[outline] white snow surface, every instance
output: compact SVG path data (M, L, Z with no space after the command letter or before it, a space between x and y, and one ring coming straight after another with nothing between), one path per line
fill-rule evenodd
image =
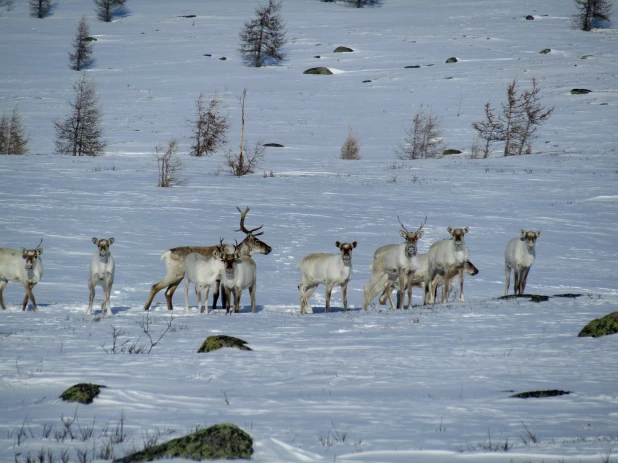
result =
M145 445L149 436L160 434L159 442L217 423L232 422L253 436L255 462L618 462L618 337L580 338L576 335L589 321L615 311L618 301L618 185L618 34L611 28L582 32L572 27L573 2L565 0L384 0L379 7L358 9L314 0L284 0L282 12L288 36L283 63L259 68L248 67L238 56L238 33L257 5L254 0L129 0L126 14L110 23L97 22L91 1L58 0L50 18L29 18L27 0L15 0L13 10L0 15L0 110L10 112L17 104L30 137L31 156L0 156L0 247L33 248L43 237L45 276L34 289L40 311L20 311L23 286L10 282L3 294L9 309L0 314L0 462L22 462L43 450L99 462L109 436L122 420L126 439L112 446L116 459ZM250 207L246 226L265 225L263 238L274 252L254 257L258 266L257 313L251 313L248 294L243 295L241 314L226 316L221 309L198 315L193 290L190 313L183 312L182 282L170 313L160 292L150 313L142 311L151 286L165 274L159 255L170 247L240 241L237 207ZM470 226L466 241L479 275L465 278L466 301L425 307L416 288L412 310L392 311L376 302L363 311L363 290L375 248L401 241L397 216L412 230L428 217L419 252L447 236L446 227ZM106 155L90 159L55 155L53 119L66 118L73 83L80 74L68 68L68 54L78 21L85 14L93 34L95 63L89 70L101 98ZM498 144L489 160L469 160L473 121L481 120L486 101L498 108L514 78L522 90L530 88L532 77L538 78L543 104L556 110L539 131L532 156L503 158ZM279 142L284 148L269 148L260 172L239 179L217 171L223 155L194 159L187 155L193 106L200 92L222 94L230 119L229 148L235 150L240 137L239 94L246 88L246 141ZM349 311L343 311L340 289L334 291L331 311L325 314L323 285L312 297L315 314L300 316L297 262L311 251L336 252L335 241L359 241L353 255L354 274L348 288ZM576 298L553 297L539 304L526 299L498 300L504 290L504 246L523 229L542 229L526 292L543 295L582 294ZM392 153L421 107L439 117L448 146L465 153L433 160L401 161ZM87 316L88 272L93 238L116 238L111 250L116 262L111 317L100 317L101 290L97 288L95 314ZM154 146L176 137L181 143L187 186L158 189ZM75 406L58 398L65 389L83 381L107 386L92 404ZM195 353L206 337L219 333L243 338L254 351L226 349L207 354ZM152 347L141 325L147 322L154 342L172 325L148 354L111 353L113 330L120 344ZM338 159L350 125L362 143L359 162ZM511 399L512 393L555 389L571 394L539 399ZM76 418L74 439L58 439L68 418ZM330 76L302 75L305 68L326 66L336 72ZM81 440L79 429L94 428L93 437ZM354 53L333 54L338 45L350 46ZM571 88L590 88L588 95L570 95ZM453 55L459 63L444 64Z

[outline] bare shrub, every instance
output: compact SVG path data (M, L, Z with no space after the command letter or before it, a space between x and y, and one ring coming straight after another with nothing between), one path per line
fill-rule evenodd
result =
M584 31L591 31L597 23L610 21L611 13L613 5L613 0L573 0L578 11L573 17L573 21L577 27Z
M155 156L158 168L158 187L169 187L182 185L186 183L186 179L182 175L184 170L182 161L178 155L178 143L176 139L172 139L166 145L160 144L155 147Z
M229 127L227 116L220 114L219 110L222 100L216 93L207 103L205 100L205 95L201 92L195 103L197 111L197 118L193 120L188 121L193 129L192 139L194 144L190 147L189 155L198 157L207 156L212 154L227 142L226 137L226 132Z
M421 109L414 118L412 127L405 129L406 136L403 143L400 143L394 150L397 157L403 160L408 160L430 158L438 157L443 152L443 140L441 131L439 118L430 114L427 114Z
M351 126L349 126L349 130L347 139L344 142L341 148L341 152L340 157L345 160L360 160L361 158L359 154L360 150L360 143L356 134L354 134Z
M473 128L477 133L475 140L477 144L473 153L473 157L478 158L488 158L491 142L504 140L504 125L500 117L495 113L495 109L491 107L489 102L485 104L485 119L481 121L477 121L471 124ZM484 147L480 147L478 143L479 138L485 141Z
M256 142L253 146L248 148L244 142L245 120L245 104L247 89L245 88L240 96L241 112L241 134L239 151L235 153L229 150L225 153L224 158L225 163L228 172L235 176L243 176L249 174L254 173L258 170L265 155L265 148L261 141Z

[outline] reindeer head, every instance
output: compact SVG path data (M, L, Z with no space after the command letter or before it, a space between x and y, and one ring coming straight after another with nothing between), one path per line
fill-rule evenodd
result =
M415 256L417 253L417 242L425 233L421 231L427 220L427 217L418 229L414 232L408 231L398 216L398 220L402 228L400 231L400 235L405 239L406 243L406 254L409 258Z
M535 247L536 239L541 235L541 231L526 231L522 229L520 231L520 239L521 241L525 241L528 248L533 248Z
M109 256L109 248L115 241L113 237L109 239L100 239L100 240L93 236L92 241L98 247L99 253L100 258L104 260Z
M265 232L254 233L263 227L263 225L250 230L246 228L244 223L246 216L250 209L247 207L244 212L237 207L238 210L241 214L240 227L237 231L241 231L245 233L246 237L241 243L238 250L243 255L251 255L256 252L258 252L266 255L273 251L271 247L256 237L263 234Z
M357 246L357 242L355 241L351 243L342 243L338 241L336 241L336 245L340 250L340 252L343 262L347 264L351 261L352 254L352 250Z
M448 227L447 230L451 236L454 242L455 248L460 248L465 245L464 240L464 235L469 232L469 227L459 228L454 228Z
M30 270L32 269L35 263L37 258L43 253L43 248L37 248L36 249L28 250L24 248L21 248L22 258L25 259L25 269Z
M225 276L229 278L233 278L234 276L237 261L241 255L238 250L240 246L238 244L234 245L224 245L221 239L221 243L215 252L219 251L219 257L224 264L224 268Z

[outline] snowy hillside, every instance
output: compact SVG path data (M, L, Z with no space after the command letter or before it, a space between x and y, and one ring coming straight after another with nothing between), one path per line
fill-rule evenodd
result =
M453 462L457 461L546 462L614 461L618 446L617 339L576 337L587 322L617 310L618 136L618 35L615 28L582 32L571 27L572 1L468 1L384 0L380 7L357 9L316 0L284 0L282 15L288 27L285 60L276 66L248 68L237 53L239 32L258 4L253 1L128 0L126 15L109 23L97 21L91 1L61 0L47 19L30 18L26 0L15 0L13 9L0 15L0 113L18 107L30 138L30 156L0 156L0 248L34 248L42 237L44 278L33 290L41 310L22 312L23 285L9 282L3 295L8 307L0 316L0 461L26 462L44 449L58 458L66 450L72 461L103 462L111 433L122 420L127 438L110 446L116 459L158 437L160 442L215 423L232 422L253 436L256 462ZM195 294L190 290L191 313L185 313L182 282L170 316L162 291L148 315L142 310L152 285L165 275L160 253L175 246L241 241L238 208L250 207L247 227L264 225L262 239L274 249L269 255L257 255L257 314L252 312L245 292L240 315L225 316L222 310L197 315ZM363 311L363 291L374 251L384 244L401 242L397 215L413 231L427 217L418 252L426 253L433 242L448 237L446 227L471 227L466 239L470 259L481 272L465 279L465 301L426 307L415 287L412 310L392 311L375 301ZM94 38L94 64L89 70L102 102L106 156L81 158L54 155L54 120L66 117L77 73L68 67L68 54L80 17L86 16ZM482 119L485 102L498 108L514 78L527 90L533 77L539 81L543 106L556 108L527 156L501 158L499 142L488 160L469 159L474 121ZM268 149L260 172L239 179L222 172L222 153L206 158L187 157L195 101L201 92L222 95L230 123L228 148L237 149L241 129L239 96L246 87L246 141L284 144ZM331 313L324 313L324 285L311 298L315 314L300 317L297 262L310 252L336 252L335 241L359 243L353 254L354 273L348 288L349 311L344 312L340 289L334 290ZM542 230L526 291L538 295L581 294L575 298L553 297L541 304L524 299L498 300L504 291L504 247L521 230ZM393 152L422 107L439 118L447 146L464 153L437 159L402 161ZM94 315L87 315L89 262L96 250L91 237L116 239L110 249L116 261L111 317L100 317L101 287L97 288ZM154 146L178 138L188 184L158 189ZM79 381L107 385L93 404L76 406L57 397ZM242 337L254 352L230 349L204 354L195 351L213 333ZM122 341L152 347L143 327L147 320L154 340L171 327L148 354L110 353L114 331ZM359 136L361 161L345 161L338 158L350 125ZM92 438L58 438L67 416L94 430ZM540 399L511 399L514 393L557 389L570 394ZM303 75L304 69L327 66L334 75ZM589 95L571 95L572 88L589 88ZM353 53L332 53L337 46L349 46Z

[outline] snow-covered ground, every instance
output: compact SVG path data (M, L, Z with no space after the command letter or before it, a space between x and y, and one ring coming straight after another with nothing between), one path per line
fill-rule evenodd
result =
M121 420L127 437L112 446L116 458L158 436L160 441L212 424L231 421L253 435L257 462L449 462L460 461L547 462L613 461L618 448L617 338L577 338L586 322L617 310L618 159L618 35L613 28L584 33L570 27L571 1L452 1L384 0L382 7L357 9L315 0L285 0L282 15L287 23L286 60L276 67L248 68L237 55L238 32L258 3L246 0L177 1L129 0L127 15L109 24L96 21L90 1L63 0L44 21L28 17L26 0L15 0L15 8L0 17L0 112L18 105L30 137L31 156L0 156L0 247L33 248L43 238L45 277L34 289L40 312L19 311L24 288L10 282L3 294L10 309L0 314L0 461L25 461L43 449L98 461ZM238 208L250 207L246 226L265 225L263 238L274 252L254 257L258 266L257 313L251 313L247 293L239 315L197 314L192 290L190 314L183 313L182 282L171 316L160 293L150 314L141 310L152 285L165 274L159 254L170 247L240 240ZM375 248L400 241L398 216L413 230L428 216L418 250L425 253L433 241L447 237L446 227L470 226L466 241L479 275L466 278L466 301L425 308L415 288L413 310L391 311L376 302L362 311L364 287ZM284 148L269 148L260 173L239 179L218 171L223 157L184 158L187 186L158 189L154 146L176 137L186 153L194 104L200 92L222 94L230 117L229 146L234 150L240 136L239 94L246 88L246 139L284 144ZM81 15L86 15L95 38L93 75L103 106L107 156L80 158L54 155L53 119L65 117L77 72L68 69L69 46ZM543 104L556 110L539 132L532 156L502 158L497 150L488 160L469 160L473 121L481 119L485 102L499 107L513 78L528 89L533 76L539 80ZM348 289L349 311L344 313L339 289L333 295L333 311L324 314L324 286L312 297L315 314L300 317L297 262L310 251L336 252L335 241L359 241L353 255L354 275ZM546 302L496 299L504 292L504 246L523 229L542 229L526 292L547 295L579 293L577 298L552 297ZM440 118L447 146L465 153L434 160L399 161L392 152L421 106ZM116 239L111 248L117 266L112 298L113 317L100 317L101 288L97 289L95 315L86 316L92 237ZM78 381L107 385L92 405L78 407L57 397ZM229 334L246 340L254 352L226 350L196 355L201 342L211 334ZM110 353L114 331L122 344L152 347L143 327L147 321L154 342L171 325L149 354ZM338 160L350 124L360 137L362 161ZM81 429L94 428L93 438L60 439L64 421L75 417ZM568 395L543 399L510 399L512 393L551 389L570 391ZM303 70L320 65L338 71L332 76L302 75ZM339 44L353 48L354 53L332 54ZM590 88L589 95L570 95L571 88ZM444 64L453 55L459 63Z

